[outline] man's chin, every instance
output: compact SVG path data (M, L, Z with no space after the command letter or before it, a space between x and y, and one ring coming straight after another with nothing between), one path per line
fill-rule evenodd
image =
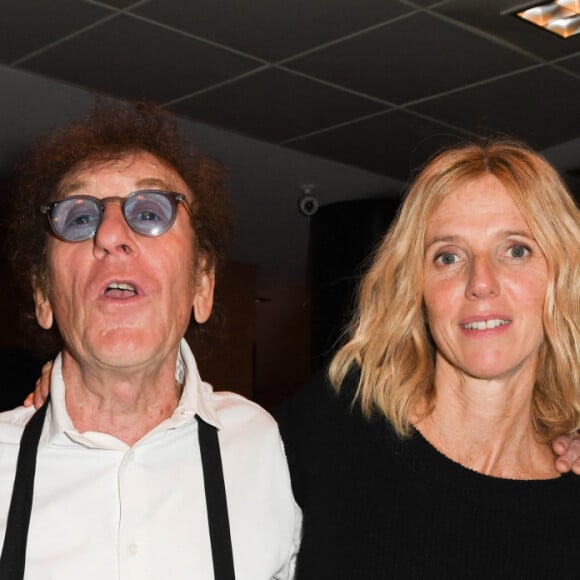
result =
M143 367L159 358L162 346L158 341L154 340L150 332L132 330L110 333L93 346L88 353L89 363L91 358L100 366L116 367L120 368Z

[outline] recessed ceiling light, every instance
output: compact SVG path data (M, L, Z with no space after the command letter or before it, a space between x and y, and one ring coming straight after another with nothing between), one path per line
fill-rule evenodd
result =
M580 33L580 0L554 0L556 1L533 6L516 14L518 17L556 34L564 39Z

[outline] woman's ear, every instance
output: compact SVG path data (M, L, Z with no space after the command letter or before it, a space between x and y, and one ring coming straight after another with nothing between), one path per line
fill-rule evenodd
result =
M195 289L193 300L193 312L195 320L199 324L205 323L209 318L211 314L213 306L215 283L215 269L213 266L209 267L206 265L207 261L203 259L196 274Z
M54 321L52 308L50 301L38 280L33 280L33 295L35 306L35 311L36 319L41 328L48 330L53 326Z

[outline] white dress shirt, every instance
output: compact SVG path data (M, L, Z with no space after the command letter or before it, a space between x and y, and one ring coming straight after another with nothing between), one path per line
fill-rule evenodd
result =
M202 472L195 414L218 428L231 530L236 580L291 579L300 538L301 513L293 498L283 446L275 422L262 408L238 395L224 392L214 393L210 385L201 381L193 355L186 343L182 340L178 374L185 382L181 400L173 414L131 447L111 435L94 432L79 433L74 427L65 407L65 389L59 355L52 370L51 399L39 445L32 511L27 547L26 580L171 580L214 579ZM34 412L32 408L20 407L0 414L0 539L4 536L20 438L24 427Z

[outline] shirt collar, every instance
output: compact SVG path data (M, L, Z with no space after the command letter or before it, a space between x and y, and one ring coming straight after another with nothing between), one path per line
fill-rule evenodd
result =
M194 356L187 342L183 339L180 344L180 348L176 368L176 377L179 382L185 385L178 405L171 418L172 419L182 415L199 415L203 420L219 429L223 428L214 407L213 390L211 385L201 380Z
M154 431L174 428L191 421L197 414L204 420L220 430L222 426L214 406L212 386L201 380L194 356L186 341L182 338L176 363L176 378L184 387L178 405L171 416L156 427ZM65 396L66 388L62 372L62 356L60 353L55 359L51 375L51 400L47 415L48 424L44 431L47 443L57 443L64 438L68 440L72 439L92 447L91 437L85 437L76 430L66 409Z

